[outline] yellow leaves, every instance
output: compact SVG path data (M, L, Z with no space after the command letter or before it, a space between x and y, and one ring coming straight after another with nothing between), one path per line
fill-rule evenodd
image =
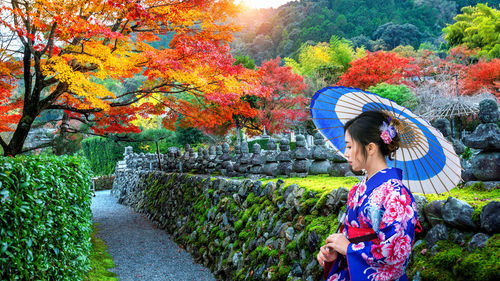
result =
M43 67L42 65L43 74L47 76L52 76L60 82L68 85L68 92L81 97L85 97L89 103L85 105L81 105L80 109L100 108L106 110L110 108L109 104L101 99L105 97L114 97L114 94L110 92L102 85L89 81L88 77L85 77L84 73L74 70L63 57L52 57Z

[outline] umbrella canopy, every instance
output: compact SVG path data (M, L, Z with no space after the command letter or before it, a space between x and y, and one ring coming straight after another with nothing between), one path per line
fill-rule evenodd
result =
M340 87L327 87L315 93L312 99L310 109L313 121L317 128L323 135L336 148L338 153L344 157L345 143L343 126L349 120L354 118L365 111L380 111L391 117L401 140L401 146L396 152L395 160L387 162L389 167L396 167L403 170L403 182L409 187L412 192L423 193L440 193L448 191L459 183L461 179L461 169L460 160L454 151L453 147L442 135L438 130L433 127L425 120L404 107L400 106L394 102L369 92L354 88Z
M421 116L430 121L440 118L444 118L449 119L457 117L476 115L479 113L479 107L477 103L473 103L460 97L453 97L455 98L448 99L446 104L437 107L428 111Z

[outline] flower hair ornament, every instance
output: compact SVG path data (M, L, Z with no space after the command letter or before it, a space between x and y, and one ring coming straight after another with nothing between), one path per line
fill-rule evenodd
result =
M391 122L391 118L389 118L389 122L387 124L384 120L383 123L379 128L381 132L381 134L380 136L384 143L386 144L390 144L392 141L392 140L396 135L396 129L390 124Z

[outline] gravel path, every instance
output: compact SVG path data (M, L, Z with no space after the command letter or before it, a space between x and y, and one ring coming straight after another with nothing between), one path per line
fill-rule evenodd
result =
M196 264L188 253L175 244L166 233L153 225L144 215L136 213L131 209L117 203L117 199L110 195L110 190L105 191L98 191L92 201L93 223L100 223L98 236L105 241L108 246L108 251L113 258L116 266L112 271L116 273L121 281L144 280L148 281L181 280L216 280L211 272L200 264Z

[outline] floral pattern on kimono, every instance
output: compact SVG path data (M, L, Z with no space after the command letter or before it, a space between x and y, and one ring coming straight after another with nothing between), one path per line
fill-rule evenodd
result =
M339 255L328 275L327 281L340 280L407 280L405 270L409 260L414 239L417 220L417 210L415 201L410 191L402 182L402 170L395 168L388 168L374 174L369 180L365 179L353 187L350 192L346 209L346 216L344 234L348 239L348 231L349 227L362 228L371 228L378 235L378 240L349 244L346 256ZM348 265L344 269L342 264Z

